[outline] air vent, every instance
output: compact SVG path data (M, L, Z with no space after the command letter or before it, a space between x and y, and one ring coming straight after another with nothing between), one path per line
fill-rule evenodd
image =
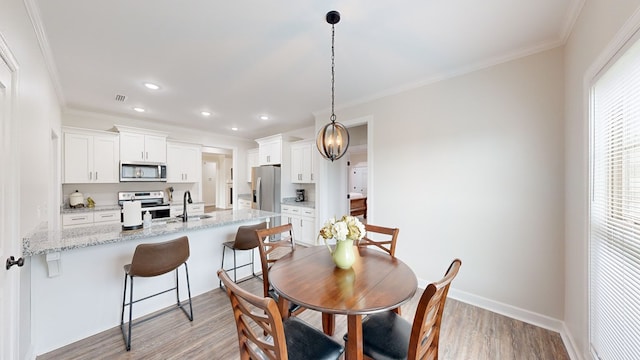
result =
M117 94L115 96L115 100L119 102L124 102L126 100L126 96L125 95Z

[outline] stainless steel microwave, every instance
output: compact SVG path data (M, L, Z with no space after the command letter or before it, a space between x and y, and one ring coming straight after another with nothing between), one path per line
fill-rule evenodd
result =
M150 164L128 163L121 163L120 168L120 182L166 182L166 165L162 164Z

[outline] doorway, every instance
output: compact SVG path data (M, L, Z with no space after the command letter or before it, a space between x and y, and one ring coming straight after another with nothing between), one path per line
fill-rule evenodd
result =
M231 191L233 180L233 168L232 170L233 159L232 150L208 147L203 147L202 154L202 200L205 204L205 213L214 211L225 210L232 207Z
M368 124L366 123L348 128L350 139L350 143L347 155L347 187L348 191L347 196L349 200L349 213L354 216L357 216L363 223L366 222L368 209L367 205L368 189Z

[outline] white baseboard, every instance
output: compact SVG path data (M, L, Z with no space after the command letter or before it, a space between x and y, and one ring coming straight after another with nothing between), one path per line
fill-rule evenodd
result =
M577 349L573 338L566 327L563 321L513 306L462 291L451 288L450 289L447 297L478 307L521 321L549 330L557 332L560 334L571 360L584 360ZM425 288L428 282L419 279L419 288Z

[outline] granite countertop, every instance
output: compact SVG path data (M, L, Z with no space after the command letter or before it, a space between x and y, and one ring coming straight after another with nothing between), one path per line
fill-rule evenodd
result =
M283 198L281 204L286 205L297 206L311 208L315 208L315 202L311 201L307 201L299 202L295 201L295 197L290 197L292 198Z
M277 213L251 209L244 209L240 210L234 210L218 211L207 214L209 218L191 220L185 223L175 218L168 219L155 219L150 227L137 230L131 230L123 231L121 224L109 224L50 231L46 222L42 224L23 239L23 256L30 256L70 250L91 246L106 244L190 231L219 227L236 223L240 223L251 220L259 220L281 215Z
M251 199L251 194L239 194L237 195L238 199L252 200Z

